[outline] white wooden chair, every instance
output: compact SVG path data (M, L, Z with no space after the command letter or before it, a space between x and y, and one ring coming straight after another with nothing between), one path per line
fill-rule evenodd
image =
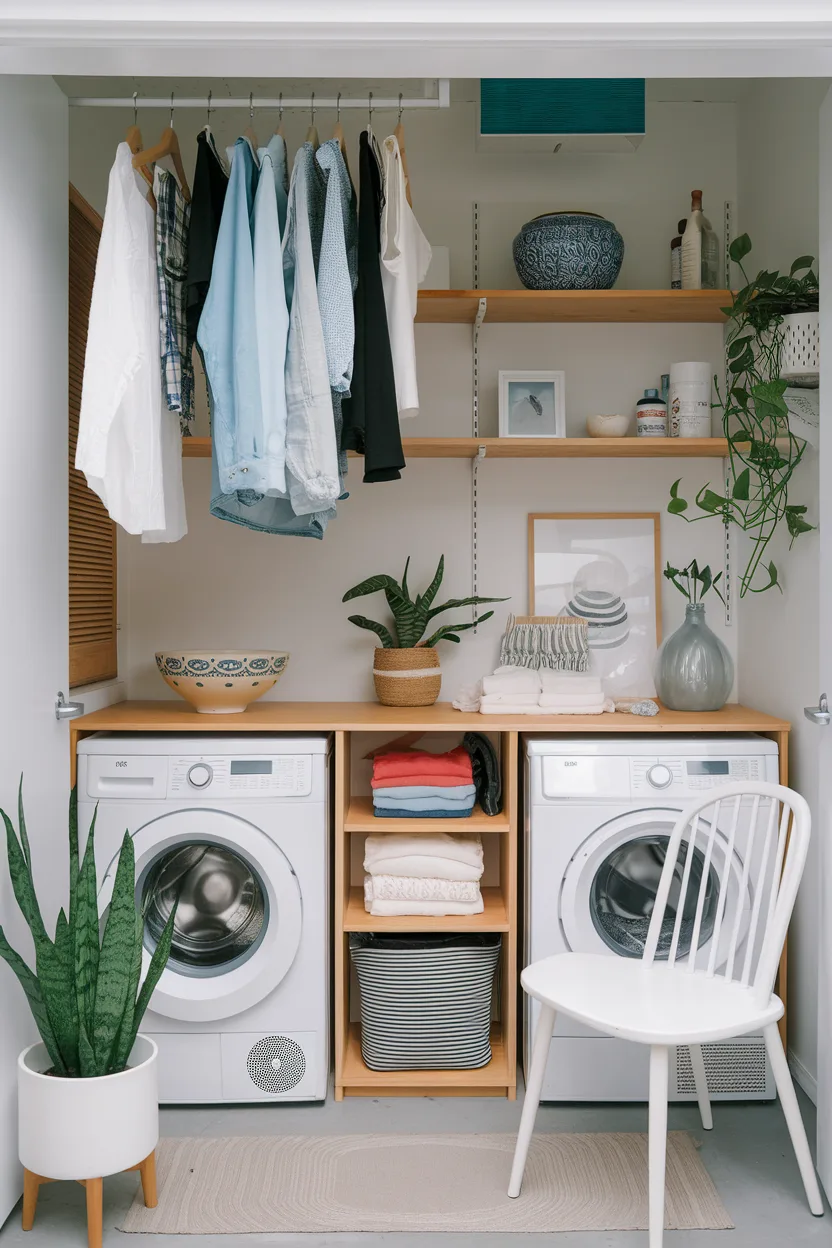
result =
M785 1008L772 989L809 846L811 815L805 799L782 785L751 782L720 787L686 808L671 832L642 959L630 959L601 954L565 953L527 966L520 977L524 990L541 1003L508 1195L519 1196L557 1011L607 1034L650 1046L649 1085L649 1246L662 1248L664 1221L669 1046L689 1045L703 1128L710 1130L713 1125L701 1044L761 1030L812 1214L821 1215L824 1207L777 1023ZM727 888L721 886L714 909L711 865L720 857L733 862L741 804L746 800L742 823L748 830L736 897L750 898L750 912L738 905L725 925ZM708 931L702 926L709 886L710 890ZM699 883L691 869L695 858L702 869Z

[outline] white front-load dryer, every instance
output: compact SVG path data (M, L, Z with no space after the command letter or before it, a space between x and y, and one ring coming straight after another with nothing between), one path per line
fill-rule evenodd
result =
M756 736L676 737L640 736L566 736L525 739L525 789L524 964L569 951L641 957L670 832L683 807L704 791L744 779L778 782L777 743ZM557 1018L542 1093L543 1100L647 1100L649 1051L647 1047L605 1036L564 1016ZM719 905L724 904L724 915L714 965L722 966L735 929L741 954L751 945L750 958L756 954L750 922L754 901L743 866L749 851L749 803L741 807L732 830L733 806L718 817L710 863L697 848L691 866L693 898L705 870L709 871L699 941L699 966L710 958ZM713 1099L765 1099L775 1094L761 1035L702 1046ZM679 1048L671 1062L670 1099L696 1099L688 1048ZM524 1012L524 1059L527 1072L539 1005L526 996ZM680 951L683 955L694 924L682 916ZM759 842L751 857L763 851Z
M176 910L171 954L141 1027L159 1046L160 1099L164 1103L206 1103L325 1099L329 1072L329 738L317 736L120 736L99 734L78 743L79 822L85 836L96 807L95 842L101 915L111 901L116 864L126 829L136 852L136 900L145 912L143 974L175 904Z

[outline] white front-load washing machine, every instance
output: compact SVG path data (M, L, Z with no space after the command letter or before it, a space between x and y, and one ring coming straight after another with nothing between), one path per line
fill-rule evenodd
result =
M145 912L143 973L174 905L178 901L171 954L140 1028L159 1045L160 1100L164 1103L201 1103L320 1100L326 1097L329 1068L329 765L330 743L326 736L215 736L205 733L191 736L95 735L78 743L79 824L85 837L96 806L95 844L101 914L109 904L121 841L128 829L135 849L137 901Z
M681 810L706 790L745 779L778 782L777 743L755 736L679 737L630 735L625 738L598 736L525 739L525 900L524 965L566 951L606 953L610 956L641 957L670 832ZM647 1100L649 1048L606 1036L564 1016L557 1018L542 1091L543 1100ZM724 933L730 934L738 922L741 951L747 945L753 898L742 867L749 847L750 800L740 808L732 850L729 841L733 806L720 817L712 855L700 940L701 959L708 957L720 897L725 896ZM776 1095L761 1035L702 1045L711 1095L715 1099L766 1099ZM680 1047L671 1059L670 1100L696 1099L688 1048ZM539 1005L527 996L524 1011L524 1060L527 1073ZM695 848L691 874L695 884L706 868L703 852Z

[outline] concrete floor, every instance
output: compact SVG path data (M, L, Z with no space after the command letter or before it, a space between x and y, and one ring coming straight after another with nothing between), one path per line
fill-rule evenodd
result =
M818 1219L809 1214L782 1114L777 1103L715 1104L713 1133L702 1133L696 1106L670 1106L670 1129L688 1129L703 1142L702 1157L737 1228L732 1232L667 1232L665 1248L791 1248L798 1245L832 1245L832 1213ZM172 1108L162 1111L162 1132L167 1135L342 1134L373 1132L515 1132L519 1118L520 1102L467 1098L442 1100L351 1099L337 1105L330 1099L324 1105L211 1108ZM130 1203L137 1184L136 1175L116 1175L105 1182L104 1241L106 1248L186 1248L189 1242L201 1248L253 1248L261 1243L286 1248L384 1248L504 1248L506 1235L432 1234L360 1234L216 1236L196 1237L141 1235L120 1236L116 1229ZM34 1231L23 1234L18 1208L0 1231L1 1248L85 1248L84 1192L76 1184L62 1183L42 1188ZM542 1105L537 1122L538 1131L645 1131L646 1107L607 1104L595 1106ZM568 1233L556 1237L558 1248L646 1248L646 1232ZM814 1106L800 1093L802 1110L810 1140L815 1138ZM522 1248L552 1247L552 1235L524 1234Z

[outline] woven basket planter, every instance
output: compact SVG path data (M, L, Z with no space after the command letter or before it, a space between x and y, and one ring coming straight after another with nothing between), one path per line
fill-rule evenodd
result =
M410 649L375 648L373 675L376 694L380 704L402 707L433 705L438 698L441 686L441 673L438 653L434 647L419 647Z

